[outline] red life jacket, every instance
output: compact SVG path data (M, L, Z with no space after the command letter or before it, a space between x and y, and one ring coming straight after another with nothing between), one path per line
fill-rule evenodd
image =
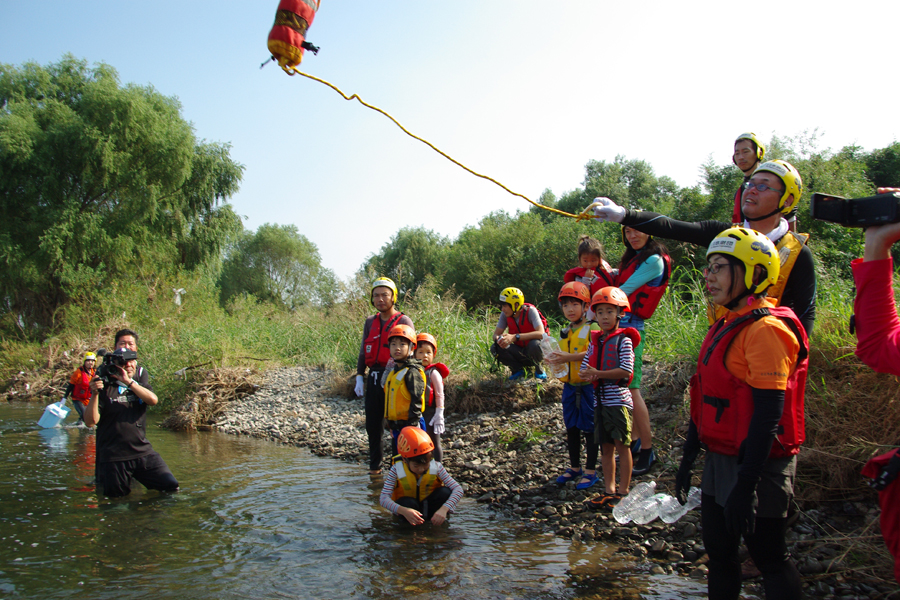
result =
M647 319L651 318L667 288L671 272L671 260L668 254L659 254L664 262L664 269L661 282L655 286L645 284L628 295L632 314L641 319ZM619 287L627 281L644 261L639 253L617 274L615 287Z
M536 331L527 317L528 308L533 308L537 311L545 333L549 333L548 323L546 318L536 306L525 302L519 312L519 316L518 323L514 317L507 317L507 325L508 329L511 334L517 334L528 333ZM529 341L523 340L516 340L514 344L525 347Z
M433 370L437 370L441 377L445 379L449 376L450 372L448 367L442 363L434 363L425 369L426 381L426 391L425 395L426 403L428 407L434 406L435 402L435 394L432 388L430 375Z
M73 383L74 387L72 393L72 399L85 405L89 403L92 393L89 387L90 382L94 376L94 369L87 373L82 366L74 373L72 378L77 380ZM80 377L76 379L76 375Z
M366 366L371 367L377 366L383 368L386 366L390 358L390 352L387 338L385 336L397 323L403 315L402 311L398 313L388 320L387 325L381 320L380 314L376 314L371 326L368 337L364 340L364 359Z
M702 345L698 359L698 368L691 380L691 417L698 429L700 439L710 450L721 454L734 456L738 455L740 445L746 439L754 408L751 387L727 371L725 364L725 355L735 336L754 321L768 315L776 316L787 324L800 344L797 364L788 379L782 416L779 422L776 438L769 457L784 457L796 455L805 439L804 396L808 365L808 343L805 331L793 311L785 306L756 309L726 324L721 318L710 329Z
M620 368L620 352L622 343L626 337L631 338L633 347L637 347L641 338L638 330L630 327L626 328L618 328L608 335L601 331L592 331L590 335L593 351L589 359L589 365L598 370L605 371ZM616 382L620 387L626 387L632 382L633 372L626 378L621 379ZM596 390L605 380L599 380L593 384Z
M592 298L593 294L604 287L612 286L616 286L613 273L601 268L593 270L598 279L588 287ZM576 281L576 277L583 278L586 269L582 267L577 267L567 271L564 275L564 283Z

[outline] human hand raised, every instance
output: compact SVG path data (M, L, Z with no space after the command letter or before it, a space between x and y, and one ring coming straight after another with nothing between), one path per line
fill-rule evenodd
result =
M594 203L598 205L593 209L596 220L603 222L611 222L620 223L624 220L626 213L626 209L620 206L610 199L605 197L598 197L594 199Z

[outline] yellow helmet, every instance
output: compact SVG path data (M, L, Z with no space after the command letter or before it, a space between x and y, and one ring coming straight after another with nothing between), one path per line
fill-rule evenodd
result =
M785 190L779 202L779 207L780 212L787 214L798 207L802 192L802 180L800 175L796 168L792 165L782 160L774 160L765 162L758 167L756 172L764 171L773 173L781 179L785 187ZM794 195L794 203L790 206L786 206L785 203L790 195Z
M91 360L96 361L96 354L93 352L87 351L84 355L83 361L86 361Z
M709 246L706 254L707 260L711 254L723 254L733 256L742 262L745 267L745 286L754 294L758 293L777 282L780 271L780 260L779 255L774 245L768 237L754 230L743 227L732 227L721 232L713 240ZM754 288L753 281L753 273L755 265L762 265L766 270L766 278Z
M388 277L379 277L372 283L370 294L370 300L374 306L374 301L372 301L371 295L377 287L388 287L392 292L392 303L396 303L398 295L397 285Z
M765 156L765 147L753 132L747 132L739 135L735 140L735 144L742 140L749 140L755 144L757 152L757 159L761 162ZM732 160L735 162L733 157Z
M519 289L514 287L506 287L500 294L499 298L500 302L510 304L514 313L516 312L524 305L525 301L523 292Z

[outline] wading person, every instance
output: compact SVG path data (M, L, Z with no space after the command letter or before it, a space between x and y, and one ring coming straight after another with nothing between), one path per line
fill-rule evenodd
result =
M701 514L704 545L709 555L708 591L710 600L737 600L741 590L740 542L742 538L763 577L766 599L801 598L801 580L786 546L785 535L799 450L804 438L803 400L807 371L808 342L803 327L791 309L775 306L765 293L779 279L778 253L769 239L758 232L738 227L721 232L711 243L707 253L708 267L704 271L708 294L728 311L711 327L701 347L697 371L691 381L690 422L682 460L675 479L676 496L684 503L691 483L691 468L703 443L707 451L701 485Z
M76 369L70 378L63 397L67 398L71 395L74 406L79 415L79 420L84 420L84 412L85 408L89 402L92 394L90 387L90 383L94 376L95 372L96 354L92 352L85 352L82 366Z
M146 437L146 407L158 404L158 398L150 385L148 371L137 364L137 334L125 328L116 333L114 354L124 366L109 365L108 381L104 382L98 375L91 382L92 395L84 414L85 425L97 426L96 441L96 469L98 486L106 497L124 496L130 494L133 479L148 488L167 492L178 491L179 484L159 454L155 452Z
M802 191L801 177L793 166L781 160L764 162L756 169L742 195L742 209L746 227L763 233L773 242L780 257L780 274L778 280L770 289L768 296L776 305L790 307L803 324L807 334L811 334L815 319L816 279L812 253L806 245L808 235L791 232L785 218L799 203ZM603 204L594 208L596 218L601 221L613 221L649 234L657 238L672 239L707 247L716 236L734 225L718 221L683 222L652 212L627 210L607 198L598 198L594 201ZM717 309L715 321L724 311Z
M383 460L383 446L385 403L385 397L382 376L390 358L390 351L388 345L388 332L396 325L406 325L414 327L411 319L395 308L397 297L397 288L394 282L386 277L381 277L373 281L370 300L377 312L365 321L357 365L355 392L358 397L365 395L364 405L369 449L369 474L374 475L380 474ZM366 368L369 374L366 379Z

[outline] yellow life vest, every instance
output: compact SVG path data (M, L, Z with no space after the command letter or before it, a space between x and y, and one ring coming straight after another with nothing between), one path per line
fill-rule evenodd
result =
M769 287L767 297L773 301L776 306L781 306L781 300L787 280L795 263L803 247L809 239L809 234L799 233L788 231L775 245L780 261L780 269L779 276L775 284ZM707 315L711 325L727 314L727 308L709 302L707 306Z
M437 474L438 470L438 463L432 460L427 471L421 477L417 479L414 473L406 471L405 465L402 461L395 464L394 468L397 474L398 484L394 489L391 497L395 501L402 497L411 497L420 502L429 496L437 489L443 485Z
M586 322L576 329L569 328L566 337L560 339L560 348L562 352L574 354L585 352L587 350L590 340L591 322ZM567 363L568 372L564 377L560 378L561 381L575 385L582 385L586 383L580 378L579 373L581 365L581 361L572 361Z
M409 421L410 406L412 401L411 394L405 383L404 379L410 367L405 367L397 371L393 370L385 377L385 417L390 421ZM416 399L420 413L424 412L425 404L424 392L426 385L424 370L416 369L417 374L422 378L422 396Z

